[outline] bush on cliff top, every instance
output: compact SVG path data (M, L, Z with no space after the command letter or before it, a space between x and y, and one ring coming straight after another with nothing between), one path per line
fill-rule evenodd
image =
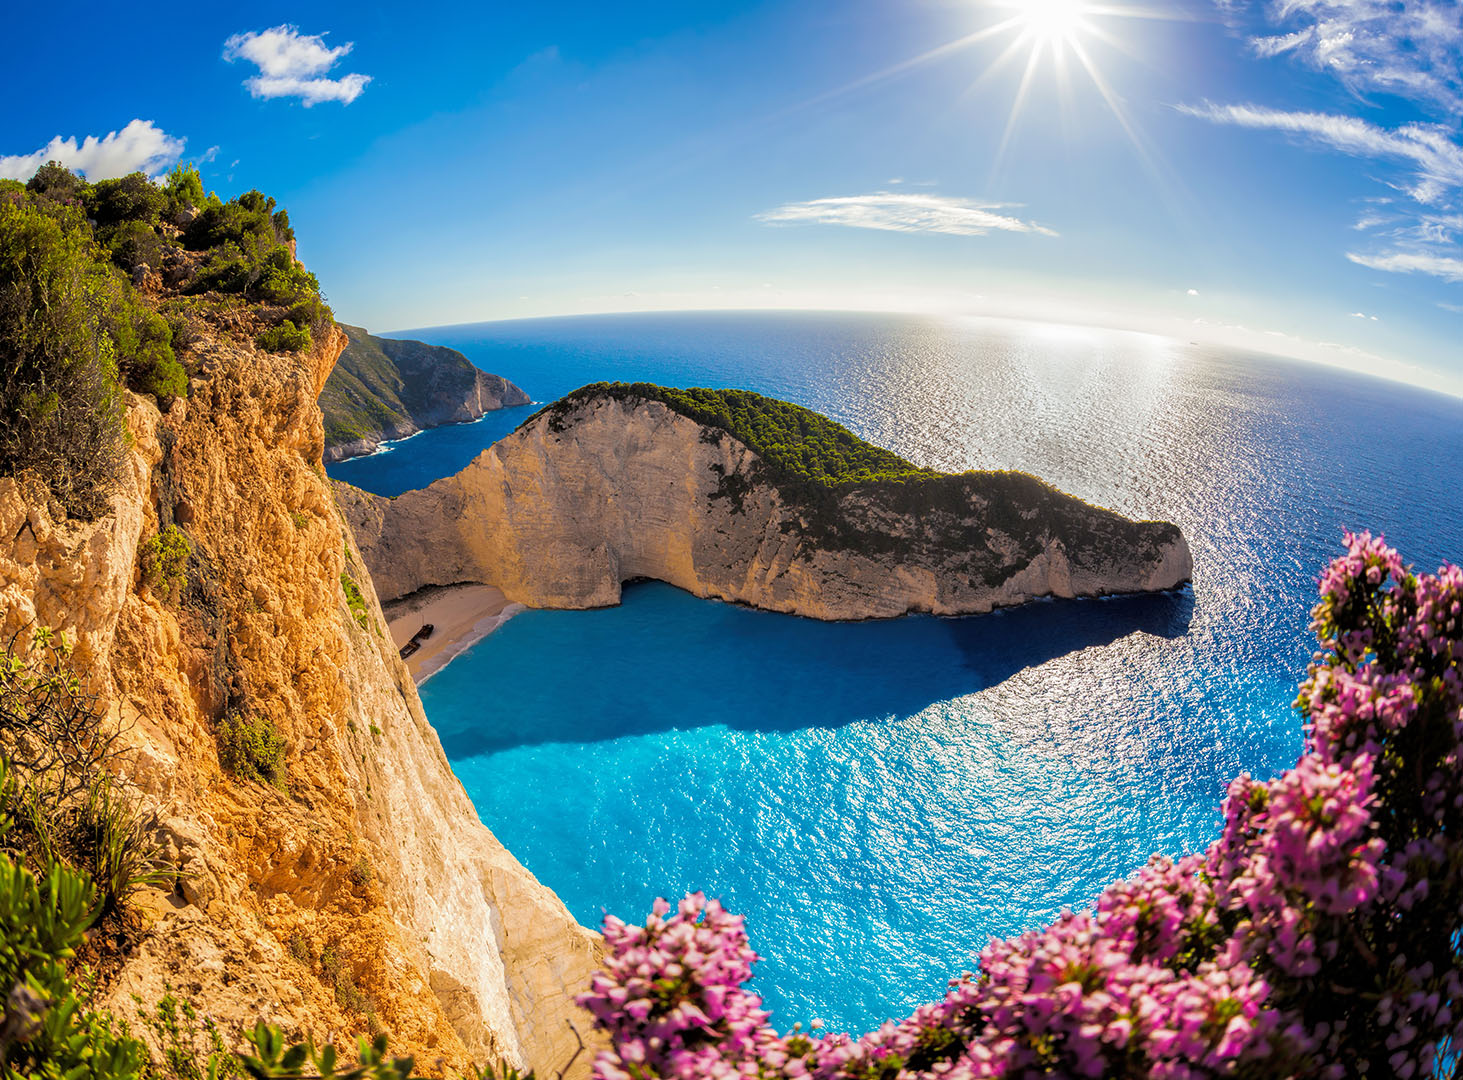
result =
M79 209L13 188L0 192L0 404L0 475L32 471L43 478L68 512L86 518L103 512L124 447L122 385L164 399L186 393L186 377L171 348L171 330L163 319L141 302L106 250L97 245Z
M204 191L196 167L180 165L159 185L140 172L92 184L53 161L39 169L27 185L0 179L0 476L32 472L42 478L68 514L91 519L105 512L126 442L122 386L156 397L162 406L187 393L189 376L175 353L175 334L193 334L189 312L176 310L171 323L133 286L132 275L150 295L161 288L241 297L255 327L264 326L260 346L275 351L306 349L326 332L333 318L314 276L295 260L291 246L295 236L286 212L256 190L226 202Z
M745 987L755 959L740 919L697 893L673 908L662 900L642 927L606 918L608 961L581 999L612 1042L594 1066L599 1079L797 1077L806 1080L972 1080L989 1077L1409 1077L1458 1075L1463 1022L1463 570L1447 565L1434 576L1415 576L1380 539L1348 536L1348 551L1325 571L1313 622L1321 648L1295 703L1306 721L1306 749L1297 766L1268 783L1241 774L1229 787L1221 835L1202 856L1154 857L1142 871L1105 891L1090 908L983 951L979 974L954 980L946 997L863 1037L775 1032L758 997Z

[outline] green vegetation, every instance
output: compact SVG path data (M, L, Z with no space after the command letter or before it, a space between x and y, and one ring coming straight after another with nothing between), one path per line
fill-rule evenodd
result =
M186 567L192 552L192 544L177 525L170 525L144 543L139 552L138 561L145 581L150 588L175 602L187 587Z
M359 888L363 888L373 880L374 874L371 864L365 855L361 854L356 859L348 875L352 883Z
M308 351L312 345L311 333L308 327L300 327L288 319L276 326L267 328L256 335L255 342L263 350L269 352L301 352Z
M365 599L357 584L348 573L342 572L340 581L349 608L357 623L363 629L369 629L371 625L369 608Z
M94 893L84 874L52 862L40 878L0 852L0 990L5 992L3 1029L0 1033L0 1075L51 1080L94 1078L125 1080L142 1076L147 1062L146 1049L107 1013L86 1009L87 1001L72 987L67 968L96 916Z
M282 788L285 784L285 742L272 720L243 712L230 712L220 721L217 733L220 762L224 769L243 779Z
M922 479L943 475L935 471L921 469L891 452L866 442L841 425L809 409L744 390L676 389L645 383L596 383L582 388L546 408L551 424L560 429L568 412L590 397L660 401L676 412L706 426L723 430L752 449L781 480L826 485Z
M442 423L456 413L461 404L473 399L479 386L497 395L504 405L528 404L529 398L519 388L499 378L482 373L458 351L414 341L375 337L361 328L341 324L349 340L319 399L325 420L327 447L335 447L365 439L381 441Z
M226 202L204 189L196 168L180 165L159 184L140 173L92 183L53 162L42 167L27 184L0 180L0 389L0 475L33 474L47 485L65 513L88 520L105 513L126 443L124 388L156 397L162 408L188 392L187 348L198 338L198 325L220 316L220 332L244 333L269 351L298 351L321 339L333 319L314 277L293 258L294 234L285 211L256 190ZM177 303L185 294L199 299L191 305Z
M0 185L0 358L0 474L36 473L69 513L88 519L101 513L112 491L124 446L123 406L119 368L119 343L113 331L127 322L132 312L122 276L100 261L77 210L64 206L42 209Z
M121 753L117 731L108 725L98 699L83 688L70 663L70 648L64 638L41 627L33 633L29 648L20 654L13 646L0 658L0 847L42 878L57 864L87 874L94 889L96 908L103 917L121 911L140 887L170 880L173 875L159 861L159 851L151 839L151 825L112 770Z
M178 999L169 989L153 1009L141 1013L139 1019L152 1035L161 1052L161 1057L150 1062L146 1080L229 1080L245 1075L240 1057L227 1049L222 1031L211 1017L202 1016L191 1002ZM144 1004L135 994L133 999L140 1008Z

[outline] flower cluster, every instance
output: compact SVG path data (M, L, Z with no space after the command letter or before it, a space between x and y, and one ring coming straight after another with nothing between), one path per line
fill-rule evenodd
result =
M597 1080L754 1077L817 1080L967 1080L1042 1076L1192 1078L1231 1076L1336 1078L1453 1075L1463 1024L1463 571L1447 565L1435 575L1414 576L1380 538L1347 534L1347 552L1326 568L1312 622L1321 646L1296 699L1306 725L1306 750L1295 768L1266 783L1242 774L1228 788L1222 833L1206 853L1175 861L1156 856L1132 878L1109 887L1087 911L1065 913L1049 927L990 945L980 956L979 974L954 979L945 998L864 1036L774 1031L759 998L745 988L755 960L740 919L697 893L673 910L662 900L643 927L606 920L608 959L582 1000L611 1042L594 1064Z

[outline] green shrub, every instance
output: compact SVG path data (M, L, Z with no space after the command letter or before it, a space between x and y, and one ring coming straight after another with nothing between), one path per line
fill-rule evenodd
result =
M114 262L128 272L141 265L157 268L167 253L171 245L160 236L154 226L138 221L128 221L119 225L109 233L106 245Z
M13 648L0 658L0 817L5 846L40 873L53 864L63 864L86 873L95 887L99 914L108 916L124 907L140 887L170 882L174 875L151 836L154 824L112 772L121 753L117 729L105 723L101 702L83 689L70 665L70 650L64 639L43 628L33 632L30 650L19 656Z
M88 216L95 220L98 229L105 231L124 222L138 222L148 225L155 225L166 202L166 193L141 172L135 172L123 177L99 181L91 186L85 200Z
M156 823L151 816L144 814L111 774L101 774L89 787L77 823L84 837L84 849L89 858L85 867L97 891L99 913L104 915L124 909L141 888L169 884L176 876L176 871L162 860L151 835Z
M170 988L152 1010L140 1013L140 1020L152 1034L156 1045L161 1049L160 1058L155 1056L147 1073L147 1080L227 1080L244 1075L240 1057L228 1050L218 1024L212 1018L201 1015L191 1002L177 998ZM141 1007L142 1000L134 994L133 1000Z
M355 886L363 888L373 880L373 869L368 859L363 853L357 857L348 875L351 881Z
M289 310L286 317L298 327L308 329L314 339L324 338L334 320L333 313L321 297L318 295L308 296L294 303Z
M25 186L26 190L51 201L67 205L83 206L90 191L90 184L59 162L51 161L39 168Z
M289 228L287 215L274 215L275 200L257 191L249 191L228 202L214 202L207 205L185 231L184 238L189 247L199 250L210 249L231 241L244 250L272 247L293 238L293 231Z
M0 476L32 471L43 479L68 513L88 519L103 512L113 489L124 448L124 414L118 375L116 343L109 331L126 288L114 268L96 258L93 245L75 212L57 217L35 205L0 202L0 355L6 359L0 366Z
M163 189L167 204L166 212L176 220L186 210L200 209L206 205L206 199L200 173L194 164L184 165L180 163L169 172L163 183Z
M192 546L186 535L175 525L169 525L142 545L138 555L144 582L152 589L174 601L180 597L187 584L186 567L192 552Z
M287 318L278 325L266 329L258 334L255 339L256 345L267 352L298 352L307 351L313 346L309 329L298 326Z
M157 312L133 300L121 306L113 331L117 347L119 367L128 387L139 393L152 395L165 405L171 398L185 396L188 389L187 375L173 350L173 331L167 320Z
M340 580L347 604L353 616L362 629L370 629L370 613L368 605L358 586L348 573L342 572Z
M212 249L208 258L195 274L185 290L189 293L199 293L212 291L228 293L241 293L249 288L257 277L255 268L236 242L229 240Z
M30 1077L39 1080L128 1080L142 1076L147 1062L145 1047L103 1012L88 1011L67 977L67 965L94 918L94 893L84 875L53 863L39 878L0 853L0 994L4 994L4 1018L0 1040L0 1073L8 1077Z
M219 723L218 738L220 762L224 769L243 779L283 788L285 779L284 763L286 744L272 720L243 713L229 713Z
M318 1049L311 1043L288 1044L279 1028L261 1022L244 1036L253 1052L241 1056L242 1065L249 1075L257 1080L283 1080L309 1076L342 1080L410 1080L415 1063L412 1058L387 1058L387 1036L379 1033L373 1041L358 1040L357 1049L358 1064L348 1066L332 1044ZM505 1073L501 1080L521 1080L516 1076Z
M285 246L279 245L268 251L261 261L261 275L255 291L260 298L282 304L295 304L319 297L319 286L316 277L295 260Z

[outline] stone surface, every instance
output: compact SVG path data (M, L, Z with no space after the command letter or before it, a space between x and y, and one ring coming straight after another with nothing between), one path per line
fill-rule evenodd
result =
M430 585L476 582L498 586L510 600L532 607L583 608L617 604L622 583L639 577L663 580L695 594L823 619L858 619L921 612L952 615L983 612L1045 596L1070 597L1170 589L1187 581L1193 572L1189 550L1177 526L1160 522L1134 522L1057 492L1031 478L1008 473L943 478L935 487L895 484L854 486L813 505L783 493L751 449L720 429L705 427L656 401L598 396L580 402L563 418L544 413L486 450L459 474L390 500L339 483L335 487L381 596L387 601Z
M316 399L345 340L338 330L312 353L300 357L262 354L250 344L208 338L197 344L190 395L162 415L150 399L128 399L132 442L110 514L88 524L58 519L42 488L0 477L0 626L7 638L33 623L65 631L76 643L76 658L126 735L129 754L121 770L157 819L157 837L180 874L176 888L147 898L150 926L106 993L119 1014L135 1015L134 993L149 1007L171 986L228 1031L263 1018L318 1040L347 1038L379 1024L428 1073L498 1058L551 1076L573 1053L589 1022L570 1001L597 963L599 942L485 830L445 757L388 635L379 603L321 466L323 428ZM243 781L221 771L216 730L226 713L269 719L286 739L286 774L281 788ZM172 599L152 593L136 568L138 547L169 523L181 527L193 546L186 591ZM364 628L351 615L341 574L357 581L368 607ZM581 1055L570 1075L587 1076L589 1055Z

